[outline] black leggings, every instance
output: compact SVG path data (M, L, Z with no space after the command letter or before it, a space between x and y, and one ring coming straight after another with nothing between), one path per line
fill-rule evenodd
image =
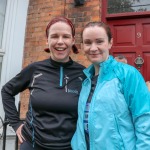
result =
M35 145L34 149L33 146L30 142L26 141L25 141L21 144L20 145L20 150L44 150L36 145Z

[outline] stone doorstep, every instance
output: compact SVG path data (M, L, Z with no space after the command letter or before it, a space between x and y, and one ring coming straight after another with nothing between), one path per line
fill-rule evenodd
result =
M6 140L6 150L15 150L15 144L16 136L14 135L7 135ZM2 150L3 140L4 139L0 139L0 150Z

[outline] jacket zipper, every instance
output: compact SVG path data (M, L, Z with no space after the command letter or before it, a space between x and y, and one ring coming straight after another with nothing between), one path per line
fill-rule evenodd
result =
M93 124L94 121L93 116L92 118L90 114L92 114L90 112L93 112L95 103L94 101L95 99L95 95L96 97L98 90L97 92L97 88L99 84L97 84L100 80L101 76L100 77L101 72L100 70L98 77L96 85L93 95L91 100L89 112L88 127L89 131L89 142L90 150L94 149L94 140L93 136L94 138L93 134L96 134L92 131L94 131L93 126L94 122ZM91 79L90 80L91 82Z
M63 83L63 68L64 67L60 66L60 87L62 87Z

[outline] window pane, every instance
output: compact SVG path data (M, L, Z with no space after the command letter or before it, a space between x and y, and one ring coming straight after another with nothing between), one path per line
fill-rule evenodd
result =
M0 47L0 49L2 45L1 44L2 44L2 40L3 28L5 16L5 13L7 0L0 0Z
M150 0L108 0L108 6L107 10L108 14L120 13L131 12L137 12L150 11Z

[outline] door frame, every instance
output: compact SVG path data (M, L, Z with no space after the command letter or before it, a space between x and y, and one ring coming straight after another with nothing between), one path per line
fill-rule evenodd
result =
M101 1L102 3L102 8L101 13L102 11L101 15L102 21L108 23L108 25L110 21L117 21L129 19L140 19L138 18L143 19L141 18L145 19L149 19L150 17L150 11L142 12L131 12L123 13L111 14L107 14L107 4L108 0L103 0ZM143 69L143 75L145 70L146 69ZM110 53L111 55L111 52Z
M19 72L22 68L22 64L24 47L25 31L27 16L27 12L28 8L29 0L7 0L6 12L5 17L2 42L1 56L3 56L2 65L1 76L0 89L1 91L2 86ZM0 94L0 115L4 120L4 112L2 104L2 99ZM15 135L14 131L8 125L7 135ZM16 106L18 106L19 99L19 95L17 95L16 98ZM1 145L0 147L1 149Z

